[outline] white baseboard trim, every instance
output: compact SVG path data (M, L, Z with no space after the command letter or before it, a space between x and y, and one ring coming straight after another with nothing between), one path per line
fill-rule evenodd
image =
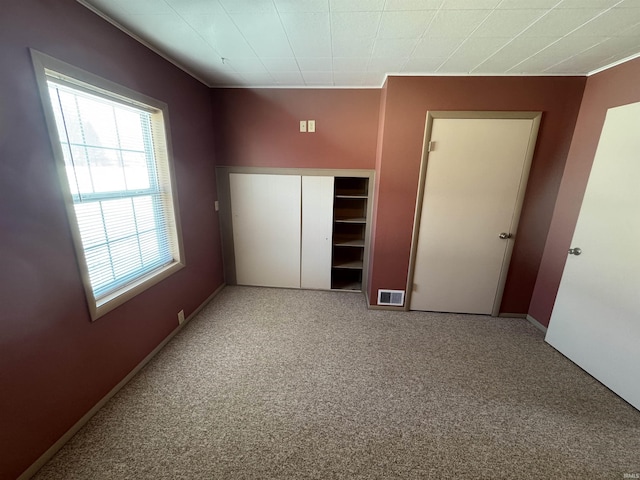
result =
M537 328L546 334L547 330L548 329L533 317L532 316L527 314L526 319Z
M179 325L151 352L126 376L79 420L48 449L28 468L16 479L19 480L28 480L54 456L96 413L122 388L182 329L194 317L223 290L226 284L224 283L214 291L202 304L197 307L195 311L188 316L183 323Z

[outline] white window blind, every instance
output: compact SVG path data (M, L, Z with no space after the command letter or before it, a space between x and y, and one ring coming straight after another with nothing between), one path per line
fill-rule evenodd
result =
M47 72L47 83L70 191L73 199L74 210L93 296L97 301L180 259L162 112L149 106L124 101L117 96L110 98L101 90L91 93L87 85L76 85Z

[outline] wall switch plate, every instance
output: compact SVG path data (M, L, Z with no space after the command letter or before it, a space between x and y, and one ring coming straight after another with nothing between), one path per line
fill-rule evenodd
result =
M300 122L300 132L307 132L307 122L303 120L301 121Z
M184 310L180 310L178 313L178 319L179 325L183 323L185 319L184 312Z
M308 120L308 132L314 133L316 130L316 124L315 120Z

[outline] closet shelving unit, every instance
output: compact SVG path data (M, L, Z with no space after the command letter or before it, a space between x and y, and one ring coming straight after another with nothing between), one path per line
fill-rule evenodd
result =
M331 289L361 291L363 283L364 256L367 227L367 216L369 197L369 179L361 177L335 177L334 216L332 252Z

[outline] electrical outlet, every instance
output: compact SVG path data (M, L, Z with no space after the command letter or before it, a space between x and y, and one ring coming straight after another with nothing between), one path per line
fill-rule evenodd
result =
M178 320L179 324L182 324L184 322L185 318L184 314L184 310L180 310L178 313Z
M313 133L316 131L316 124L315 120L309 120L307 121L308 127L308 132Z
M215 201L214 202L214 209L216 212L219 211L219 201L217 200Z
M300 123L300 132L306 133L307 131L307 121L303 120L301 120Z

